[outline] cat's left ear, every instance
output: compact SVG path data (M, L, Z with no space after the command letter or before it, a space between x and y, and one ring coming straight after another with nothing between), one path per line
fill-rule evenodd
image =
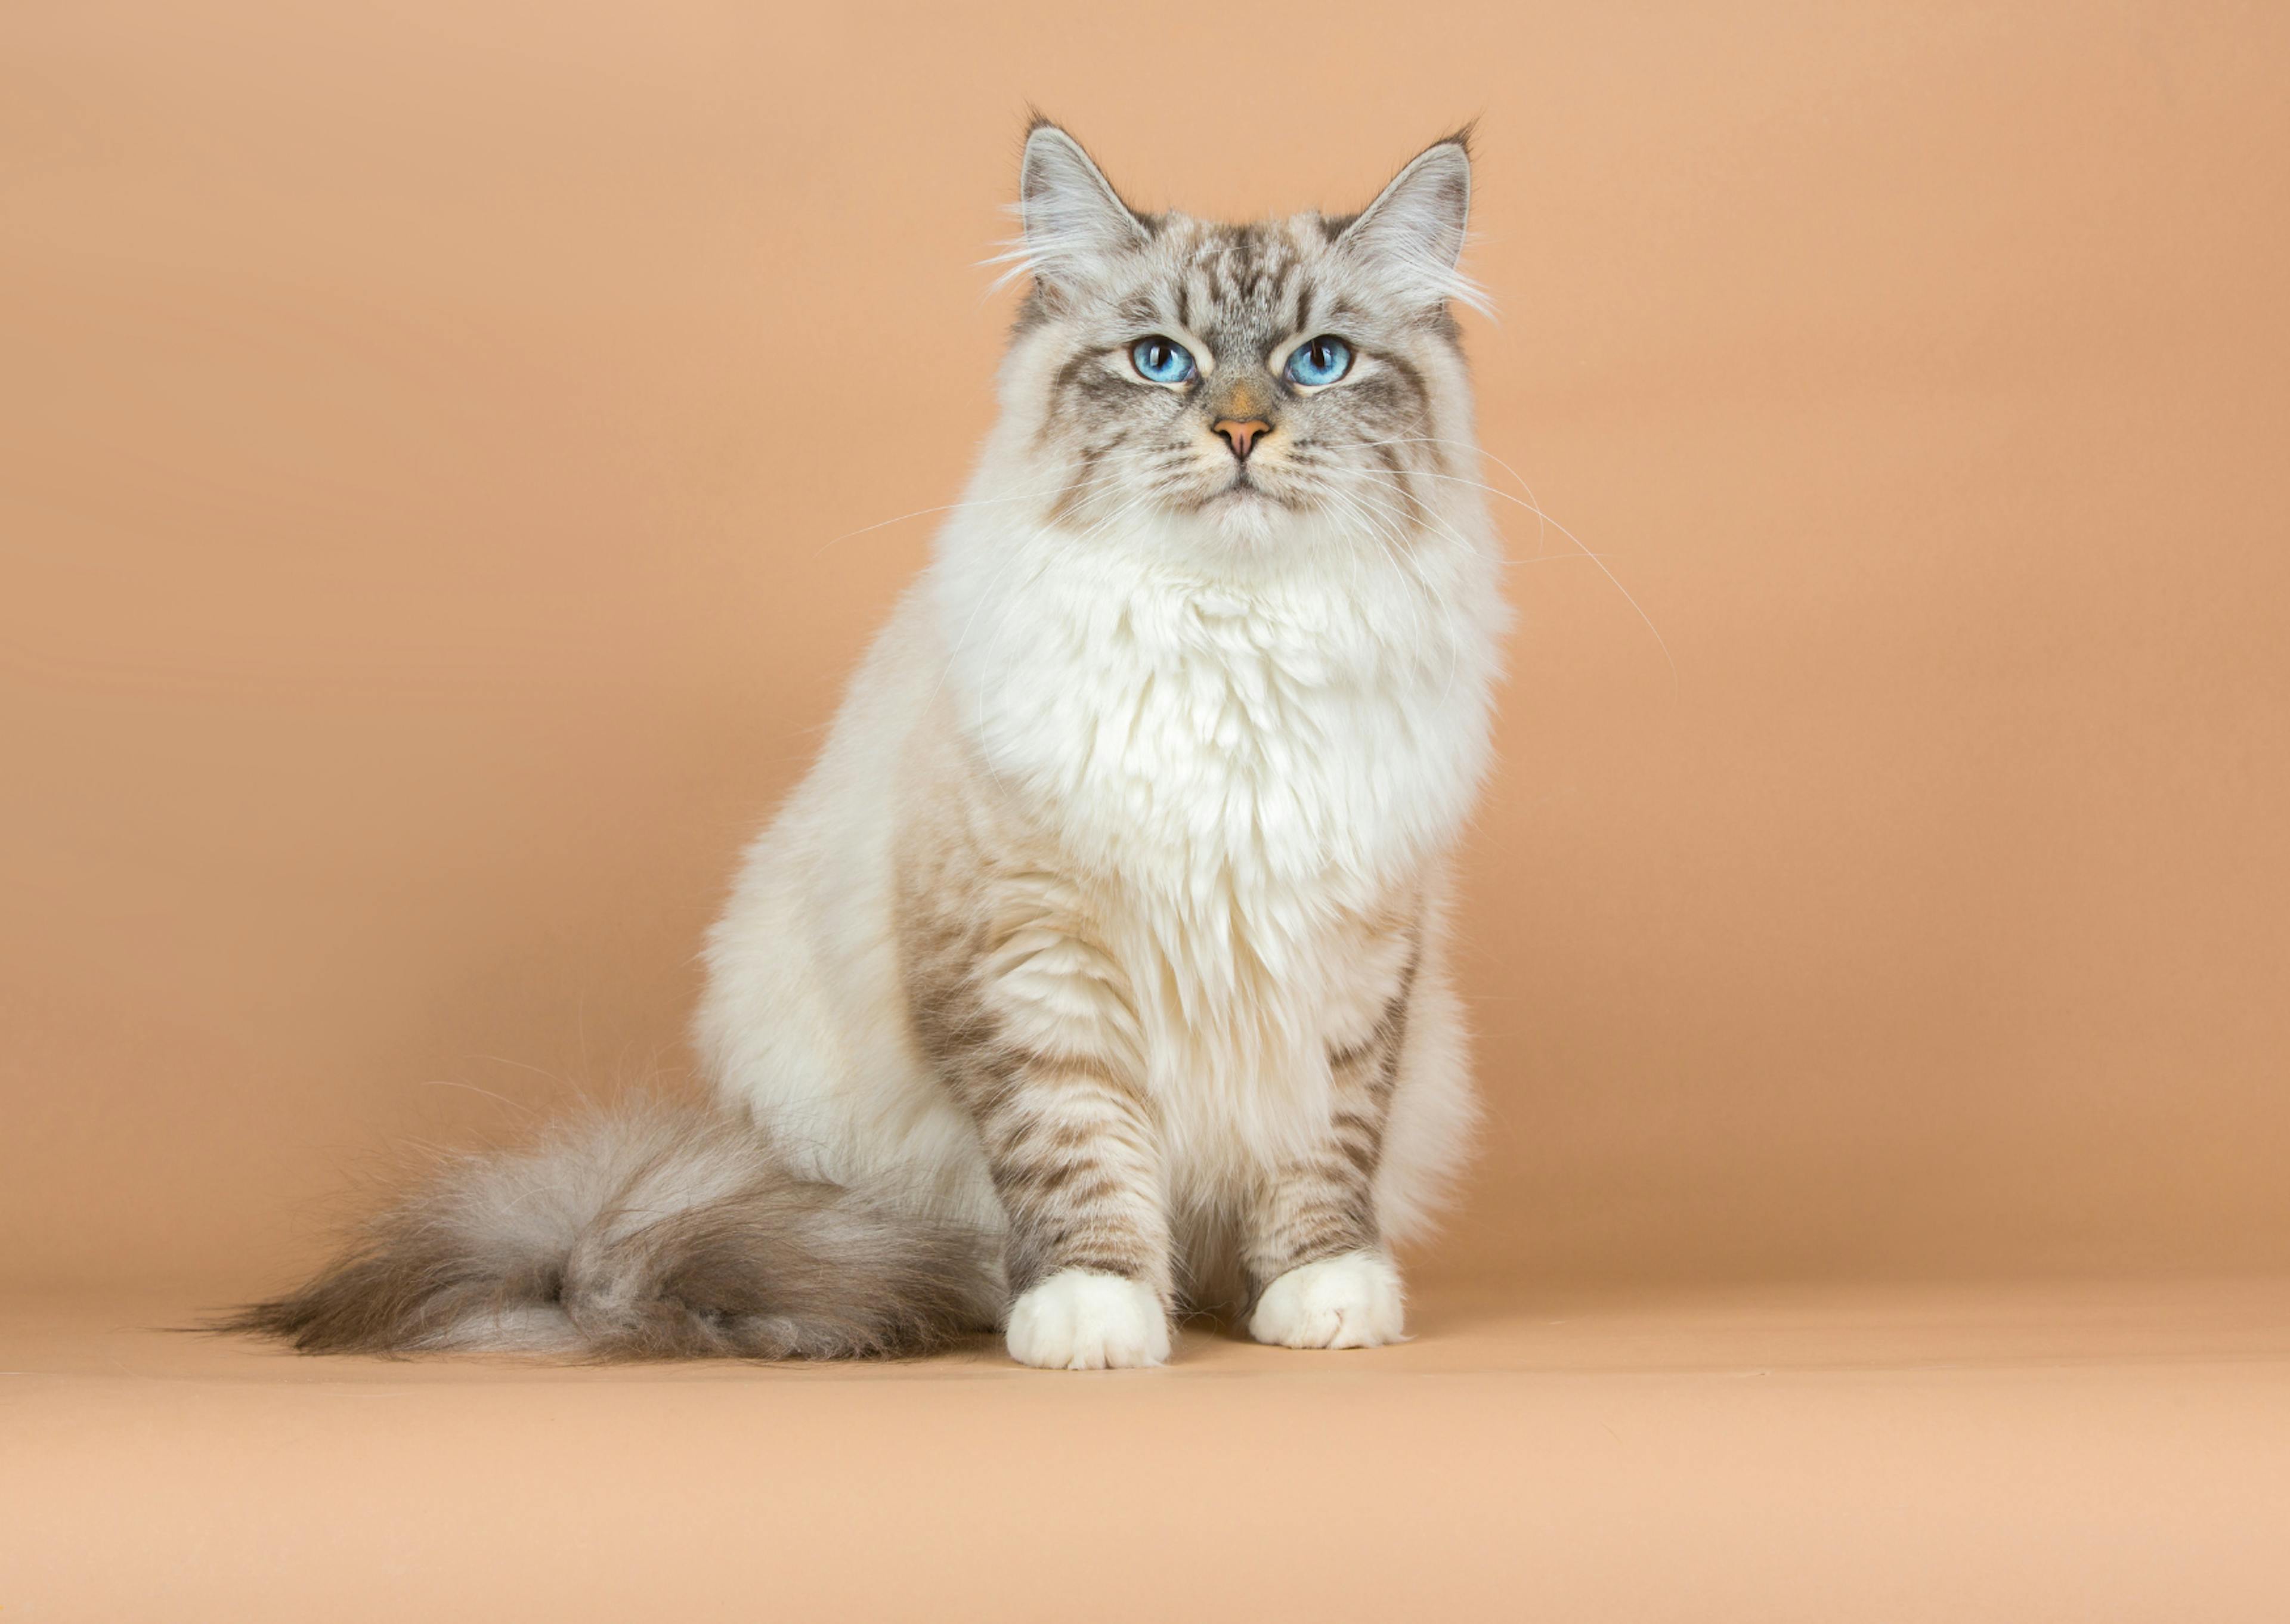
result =
M1145 223L1123 200L1081 145L1057 125L1038 118L1029 132L1021 167L1019 206L1023 228L1022 259L1037 284L1052 290L1069 287L1086 279L1103 260L1144 244L1151 236Z
M1471 197L1470 131L1468 126L1429 147L1412 160L1341 234L1340 244L1398 280L1405 292L1428 303L1443 305L1452 300L1486 309L1483 293L1458 268L1467 235Z

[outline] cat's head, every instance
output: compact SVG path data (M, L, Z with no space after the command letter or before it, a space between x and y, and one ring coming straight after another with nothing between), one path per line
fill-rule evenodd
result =
M1003 452L1059 524L1102 536L1146 525L1222 545L1272 541L1289 532L1339 527L1387 538L1415 532L1440 501L1439 481L1471 476L1469 390L1451 306L1478 301L1458 267L1469 212L1470 168L1466 133L1447 137L1415 156L1364 211L1346 217L1310 212L1238 226L1136 210L1125 202L1078 142L1056 125L1037 121L1026 140L1020 192L1022 234L1012 257L1033 284L1017 318L1003 380Z

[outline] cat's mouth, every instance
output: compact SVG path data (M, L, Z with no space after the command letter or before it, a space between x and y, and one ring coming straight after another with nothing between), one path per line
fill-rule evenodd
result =
M1245 506L1264 503L1287 508L1297 506L1291 498L1268 487L1260 478L1253 476L1247 465L1242 464L1223 484L1197 500L1195 507Z

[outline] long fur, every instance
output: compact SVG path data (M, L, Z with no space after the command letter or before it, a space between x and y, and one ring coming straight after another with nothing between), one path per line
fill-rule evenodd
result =
M1000 371L1001 412L964 500L859 673L813 768L753 846L710 940L694 1042L724 1114L647 1111L582 1122L528 1153L453 1163L309 1286L232 1322L314 1351L514 1348L599 1356L854 1355L916 1350L993 1322L1023 1363L1076 1369L1158 1363L1176 1311L1239 1308L1257 1338L1296 1347L1367 1346L1404 1335L1402 1285L1389 1248L1421 1232L1463 1156L1473 1116L1465 1028L1448 961L1450 857L1485 771L1502 633L1501 548L1483 502L1460 329L1471 171L1460 134L1420 154L1361 213L1228 224L1132 209L1070 136L1037 124L1021 172L1028 294ZM1144 379L1133 355L1147 333L1185 345L1199 365L1181 380ZM1349 371L1307 387L1287 363L1316 332L1342 340ZM1219 425L1263 425L1245 444Z
M278 1337L304 1353L522 1352L611 1360L722 1356L819 1359L925 1353L995 1322L1000 1295L985 1236L873 1194L792 1175L761 1134L725 1112L652 1101L574 1118L520 1151L455 1156L419 1188L374 1219L317 1277L293 1293L236 1311L217 1328Z

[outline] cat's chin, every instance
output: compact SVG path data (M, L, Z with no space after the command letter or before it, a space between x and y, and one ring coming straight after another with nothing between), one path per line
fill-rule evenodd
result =
M1293 528L1298 516L1293 508L1254 485L1231 485L1198 508L1199 516L1220 539L1232 544L1259 547L1277 543L1285 532Z

